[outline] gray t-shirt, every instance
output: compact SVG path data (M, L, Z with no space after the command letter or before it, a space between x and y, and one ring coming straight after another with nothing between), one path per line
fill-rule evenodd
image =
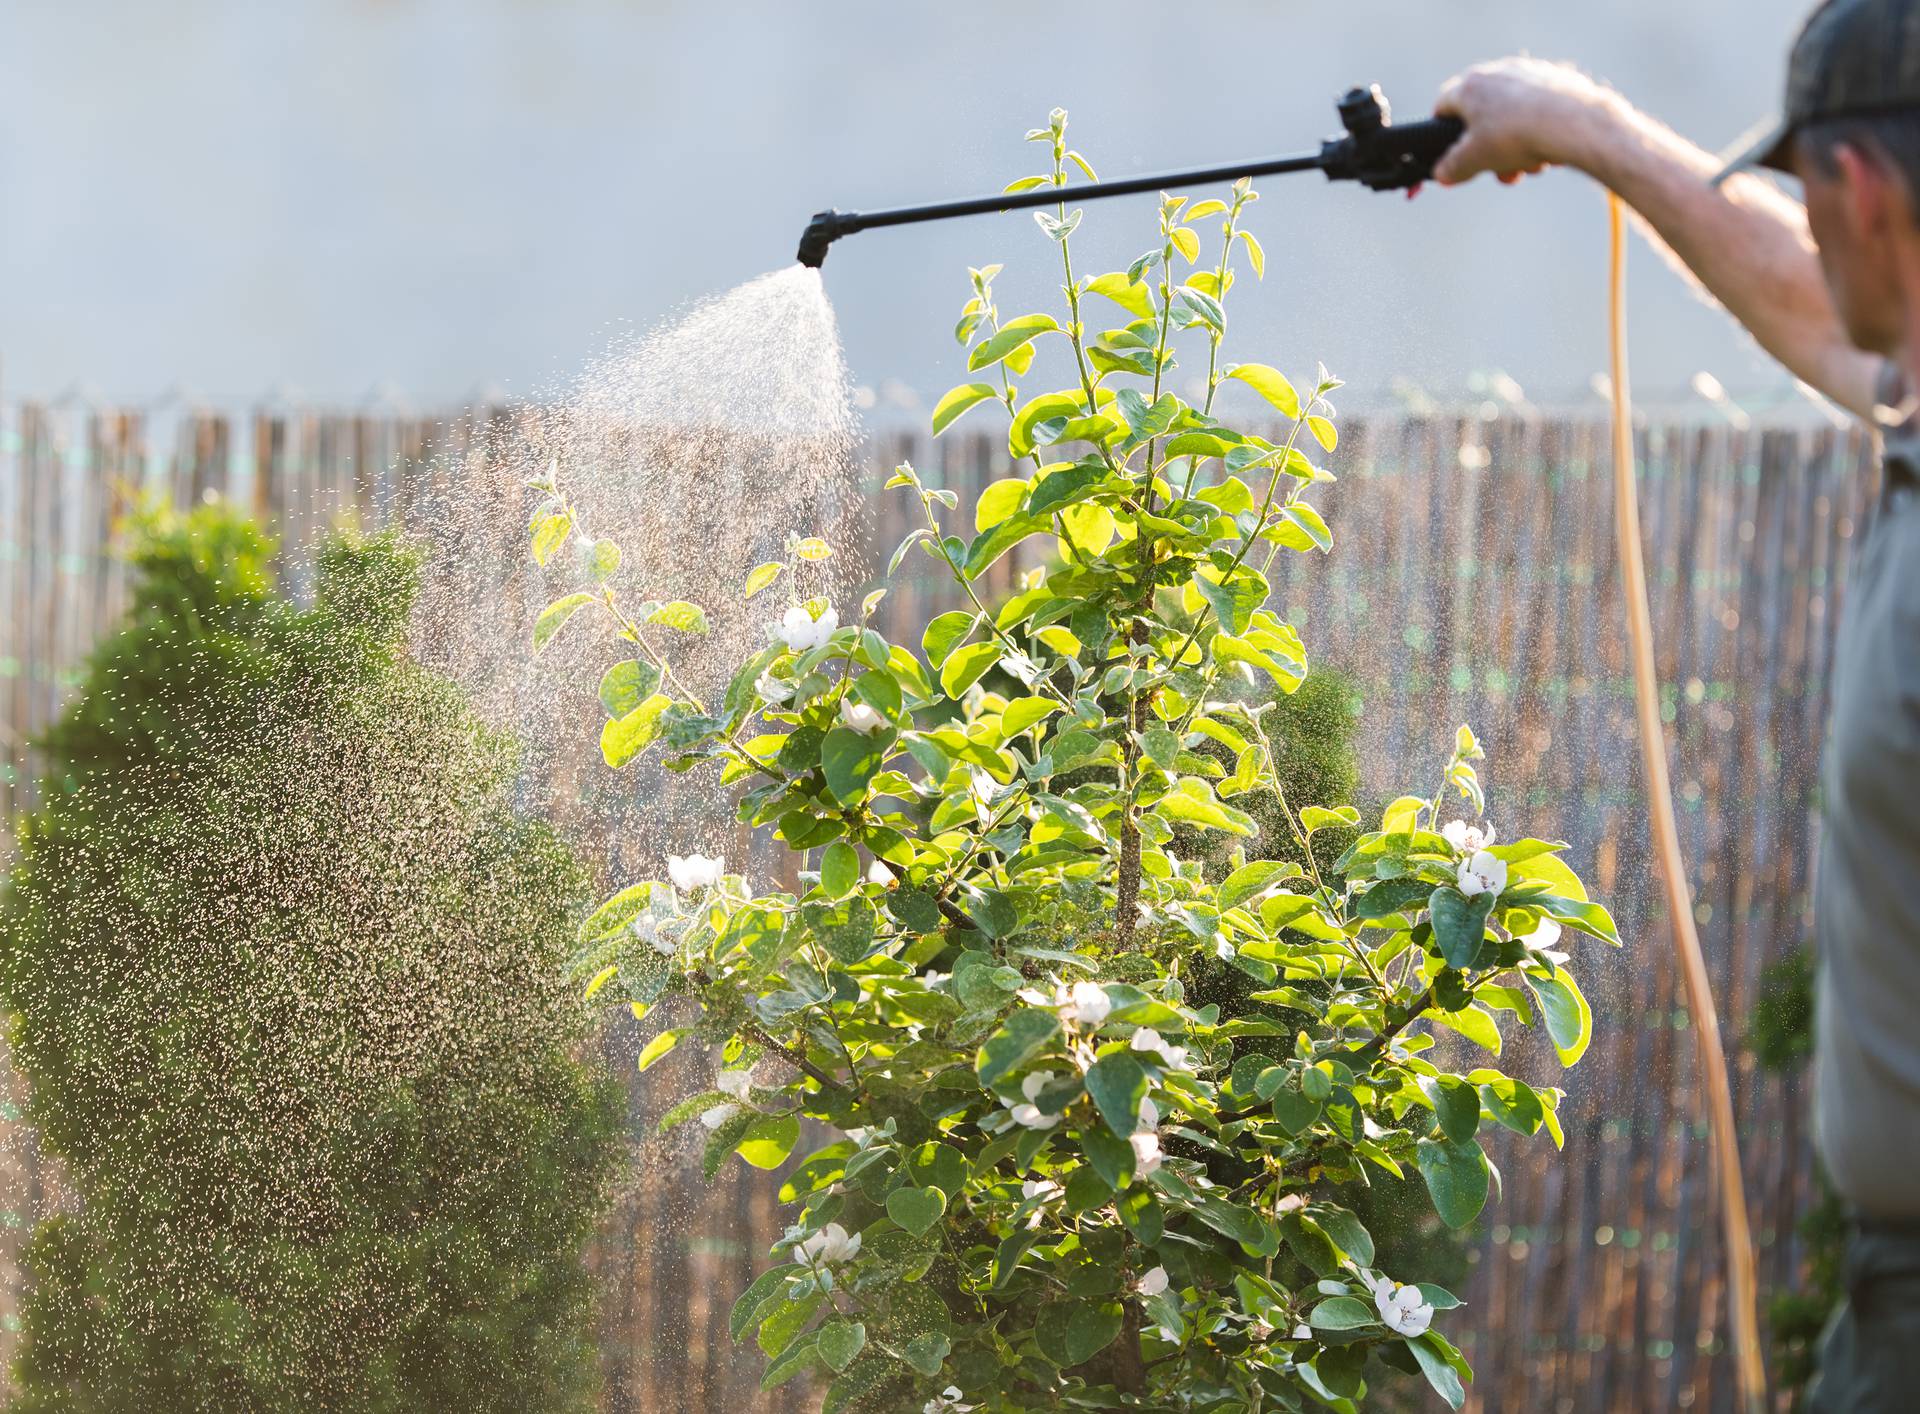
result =
M1832 715L1823 772L1823 835L1815 902L1819 958L1815 1036L1815 1129L1818 1148L1838 1192L1868 1218L1920 1218L1920 427L1911 422L1887 437L1885 482L1879 507L1850 568L1832 681Z

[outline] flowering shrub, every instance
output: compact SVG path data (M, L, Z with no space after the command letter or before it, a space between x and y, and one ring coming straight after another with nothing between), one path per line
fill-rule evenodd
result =
M800 1159L780 1189L796 1213L771 1266L738 1299L731 1326L766 1351L768 1386L812 1371L829 1378L826 1410L1282 1409L1356 1406L1369 1381L1404 1370L1459 1405L1469 1370L1442 1330L1456 1297L1375 1265L1375 1242L1342 1196L1418 1174L1447 1225L1473 1221L1495 1176L1476 1137L1485 1123L1560 1140L1558 1091L1453 1055L1501 1051L1502 1024L1543 1025L1567 1065L1587 1047L1591 1013L1565 965L1562 928L1618 943L1613 924L1546 840L1497 841L1492 826L1445 818L1450 794L1481 814L1480 743L1462 726L1435 795L1397 798L1371 830L1349 804L1286 800L1258 703L1302 682L1305 646L1266 602L1275 557L1325 552L1331 533L1308 499L1337 440L1324 369L1301 392L1271 365L1221 361L1236 260L1260 276L1265 252L1243 223L1256 194L1243 181L1222 200L1161 199L1155 245L1125 270L1080 277L1069 251L1078 211L1039 215L1064 275L1065 315L1001 316L991 267L975 271L957 332L977 376L939 401L936 435L977 406L1001 404L1018 473L984 490L965 535L954 496L902 465L889 484L918 500L926 521L892 555L929 554L950 573L966 604L927 623L917 645L888 642L870 623L880 590L845 618L809 585L827 546L807 539L748 577L749 598L785 580L789 603L718 702L704 702L674 676L667 638L705 625L694 605L631 601L608 582L619 553L578 526L559 466L535 485L534 551L544 562L573 536L597 581L542 612L537 643L586 607L609 616L632 656L607 669L602 750L613 768L652 748L674 769L713 768L737 792L738 816L799 855L791 888L695 857L613 895L583 926L583 978L642 1011L675 994L699 1002L698 1023L660 1032L639 1057L643 1069L684 1039L722 1045L727 1070L662 1121L705 1124L707 1164L782 1165L811 1117L844 1135ZM1212 409L1228 379L1254 390L1288 423L1279 441L1227 426ZM983 571L1036 536L1057 555L997 606L977 592ZM1051 155L1050 170L1015 187L1093 176L1056 114L1029 137ZM1291 858L1247 861L1254 802L1292 838ZM1180 348L1205 352L1205 396L1196 407L1167 386ZM1021 384L1044 348L1064 355L1069 386L1032 394ZM1243 842L1205 864L1170 850L1177 831ZM1201 222L1218 224L1218 254L1201 266ZM1017 690L984 691L990 669Z

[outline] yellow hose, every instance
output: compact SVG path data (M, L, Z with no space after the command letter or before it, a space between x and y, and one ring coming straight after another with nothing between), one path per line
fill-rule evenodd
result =
M1708 973L1694 922L1693 907L1678 838L1659 703L1659 690L1636 492L1625 322L1625 226L1623 202L1610 192L1609 330L1610 334L1614 490L1622 588L1627 605L1638 723L1653 837L1683 977L1711 1129L1720 1196L1734 1359L1741 1401L1748 1414L1759 1414L1766 1402L1766 1379L1760 1344L1754 1252L1745 1199L1728 1070Z

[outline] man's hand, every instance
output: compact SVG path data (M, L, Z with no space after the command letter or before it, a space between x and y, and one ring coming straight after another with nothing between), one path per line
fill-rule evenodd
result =
M1434 179L1444 185L1456 185L1488 171L1510 184L1549 165L1578 161L1594 130L1618 101L1613 92L1570 66L1524 57L1515 57L1478 65L1447 81L1434 105L1436 114L1460 117L1467 131L1435 167Z

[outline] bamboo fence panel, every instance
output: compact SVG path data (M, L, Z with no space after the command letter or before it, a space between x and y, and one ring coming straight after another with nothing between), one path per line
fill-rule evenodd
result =
M1340 669L1364 703L1359 744L1364 799L1428 790L1462 720L1485 742L1489 813L1505 839L1531 833L1569 839L1574 864L1616 912L1627 949L1580 948L1596 1041L1566 1083L1564 1154L1502 1134L1489 1145L1504 1185L1470 1238L1467 1312L1449 1326L1479 1370L1470 1408L1732 1410L1710 1161L1644 822L1611 522L1605 426L1589 421L1434 416L1350 421L1331 463L1342 479L1316 497L1336 535L1333 553L1276 560L1273 604L1300 627L1314 661ZM1638 431L1664 702L1685 846L1722 1021L1737 1038L1754 1006L1761 968L1806 939L1828 669L1850 548L1870 517L1876 485L1870 445L1858 434L1658 424ZM32 749L126 599L112 526L135 490L188 501L230 494L283 535L291 589L310 592L312 549L329 522L408 525L468 572L459 601L530 619L520 581L479 582L471 567L523 555L524 507L484 466L486 441L519 414L503 410L440 419L273 409L243 419L188 411L163 449L157 420L118 410L52 409L29 403L0 407L0 819L32 808L37 768ZM678 1155L639 1164L588 1255L600 1283L605 1408L617 1414L807 1409L806 1390L758 1395L758 1353L728 1341L727 1309L785 1223L770 1180L735 1165L709 1189ZM1792 1225L1814 1196L1801 1082L1763 1074L1737 1049L1734 1088L1765 1289L1789 1283L1802 1256ZM17 1083L0 1109L0 1355L17 1331L21 1247L33 1223L67 1199L20 1118ZM925 441L894 433L868 447L872 484L901 459L959 493L967 529L979 490L1011 471L1002 441L975 433ZM644 1154L658 1113L702 1081L704 1059L677 1054L629 1085L632 1132ZM881 629L913 642L908 628L951 603L935 566L915 552L878 612ZM877 493L857 529L872 567L919 521L910 496ZM536 797L563 817L597 787L591 749L557 757ZM1527 1035L1507 1061L1542 1084L1559 1078L1551 1049ZM630 1076L641 1027L625 1020L601 1038L608 1066ZM1032 545L988 572L988 591L1003 596L1041 555Z

